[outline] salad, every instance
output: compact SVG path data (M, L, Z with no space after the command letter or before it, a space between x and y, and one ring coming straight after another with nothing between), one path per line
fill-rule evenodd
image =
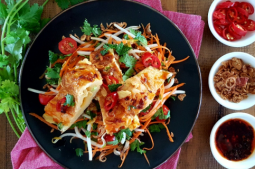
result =
M58 45L60 54L49 51L49 61L50 63L45 72L40 78L45 78L47 82L44 87L48 91L42 91L30 88L27 90L39 94L39 100L42 105L45 105L45 112L42 117L34 113L29 113L52 128L52 130L58 130L62 133L51 140L53 144L66 137L70 137L70 143L74 139L80 139L84 141L85 145L85 149L81 148L75 149L77 156L81 156L87 152L90 160L97 159L102 162L106 162L106 156L113 153L121 158L120 168L122 166L130 150L143 154L149 164L149 160L146 155L146 151L152 150L154 146L153 138L150 132L160 132L161 129L165 129L170 141L173 142L173 133L169 131L167 126L170 122L170 110L164 103L169 97L174 100L178 97L182 101L186 95L184 90L176 90L186 83L179 83L176 77L177 71L171 65L188 60L189 56L181 60L176 60L172 53L167 47L167 43L161 44L158 35L153 35L149 24L140 26L129 26L124 22L119 23L115 22L105 25L93 25L92 27L86 18L84 24L81 28L83 35L80 37L75 34L68 37L63 36ZM144 143L139 138L146 134L149 135L153 146L149 148L141 147Z

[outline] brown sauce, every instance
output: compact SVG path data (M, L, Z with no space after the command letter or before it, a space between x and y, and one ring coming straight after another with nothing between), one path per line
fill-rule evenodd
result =
M216 132L215 143L216 141L216 147L219 153L224 157L229 160L235 161L239 161L247 158L251 155L254 150L254 142L255 144L254 135L254 130L252 126L247 122L241 119L233 119L227 121L220 125L220 126Z

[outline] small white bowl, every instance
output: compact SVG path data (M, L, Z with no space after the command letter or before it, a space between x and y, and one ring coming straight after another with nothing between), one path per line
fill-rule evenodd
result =
M221 65L222 62L225 61L232 59L234 57L242 59L244 63L249 64L254 68L255 68L255 58L251 55L246 53L240 52L231 52L233 53L229 53L221 57L215 62L210 71L208 79L209 88L212 95L217 102L227 108L234 110L243 110L252 107L254 104L255 106L255 94L248 94L248 98L241 101L242 102L237 103L231 102L227 100L223 100L220 96L216 91L215 86L214 88L214 83L213 79L218 70Z
M240 39L235 41L228 41L221 37L215 30L213 24L213 11L214 13L216 6L220 3L228 1L226 0L214 0L211 5L209 9L208 16L208 24L211 31L215 38L219 40L222 43L229 46L234 47L243 47L249 45L255 41L255 31L248 31L246 35ZM253 5L254 9L255 7L255 0L231 0L231 2L237 2L235 1L244 2L248 2ZM255 13L251 15L249 15L249 19L251 19L255 21Z
M215 137L217 130L221 124L228 120L233 119L241 119L249 123L255 130L255 117L249 114L245 113L237 112L239 113L235 113L229 114L221 118L214 126L211 132L210 137L210 145L211 151L214 157L217 161L220 164L224 167L230 169L247 169L252 167L255 166L255 151L246 159L239 161L232 161L228 160L221 155L218 151L215 144Z

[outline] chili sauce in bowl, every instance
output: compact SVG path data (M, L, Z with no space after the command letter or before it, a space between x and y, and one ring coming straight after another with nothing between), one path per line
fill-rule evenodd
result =
M226 168L233 169L247 169L255 166L255 117L249 114L240 112L238 113L232 113L225 116L216 122L212 129L210 137L210 146L212 154L219 164Z
M254 128L247 122L241 119L232 119L226 121L222 124L220 126L216 132L215 141L216 147L220 154L224 157L229 160L238 161L248 158L252 153L254 150L254 142L255 144L254 135Z

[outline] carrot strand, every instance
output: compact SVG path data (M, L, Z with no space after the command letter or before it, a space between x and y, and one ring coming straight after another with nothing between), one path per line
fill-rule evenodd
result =
M188 55L187 57L181 60L177 60L172 62L172 64L180 63L187 60L189 57Z
M58 130L57 126L54 125L48 122L43 118L35 113L28 113L38 119L44 123L52 128L56 129L57 130Z

